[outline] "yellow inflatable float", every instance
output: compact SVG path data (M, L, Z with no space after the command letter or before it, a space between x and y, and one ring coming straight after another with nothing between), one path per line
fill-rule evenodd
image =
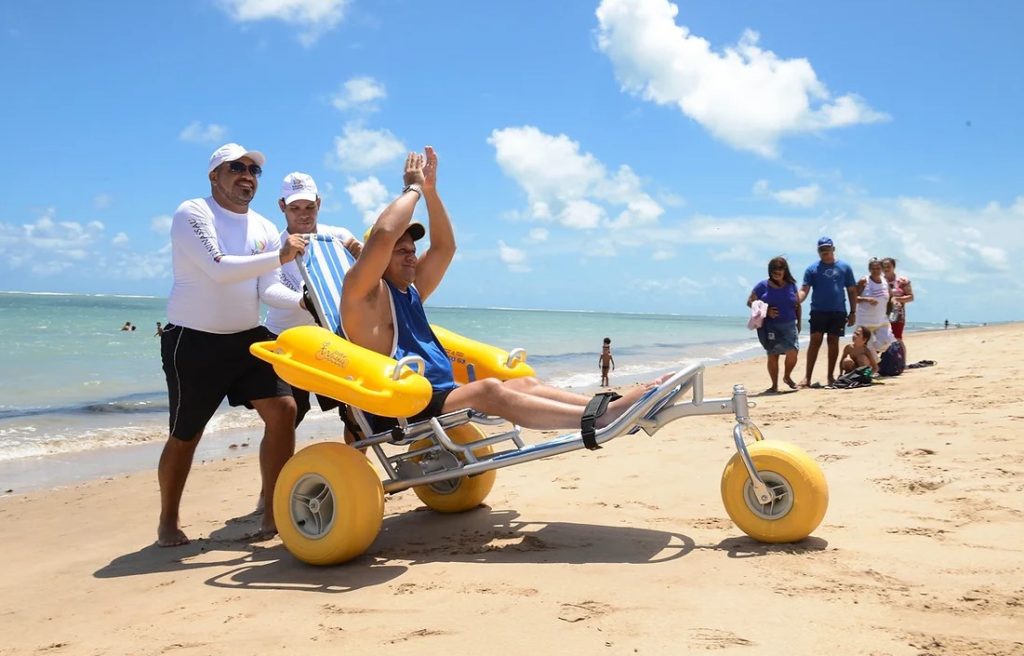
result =
M283 331L277 340L254 343L249 349L253 355L272 364L276 372L283 380L296 387L333 398L379 416L396 417L410 417L424 409L432 396L430 381L407 365L400 368L395 360L352 343L325 329L315 326L300 326ZM525 361L526 353L518 350L511 354L501 349L462 336L438 326L431 326L450 357L456 382L463 385L471 379L494 377L504 380L534 375L534 371Z
M396 373L397 362L393 359L356 345L325 329L315 326L300 326L286 330L274 341L253 343L250 348L251 354L272 364L278 375L290 385L336 399L380 416L397 417L408 417L416 414L425 408L432 395L431 384L422 375L406 367Z
M526 363L526 352L518 349L511 354L499 348L467 338L437 325L431 324L431 328L447 352L452 365L456 382L463 384L475 380L492 377L504 380L536 375L533 368ZM474 375L468 375L471 367Z

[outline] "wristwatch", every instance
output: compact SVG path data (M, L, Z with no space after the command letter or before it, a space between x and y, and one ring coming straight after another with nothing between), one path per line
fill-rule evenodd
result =
M404 194L409 191L415 191L418 195L419 198L422 198L423 194L422 188L420 184L413 183L408 185L403 188L402 193Z

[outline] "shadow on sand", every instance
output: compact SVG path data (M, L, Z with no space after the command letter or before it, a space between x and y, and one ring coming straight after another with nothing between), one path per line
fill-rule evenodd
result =
M386 517L378 537L365 554L340 566L320 567L307 565L292 557L279 541L265 546L250 541L252 515L234 519L207 537L179 547L161 548L153 544L116 558L93 574L97 579L207 569L213 574L205 584L221 588L291 590L327 593L343 593L386 583L402 575L412 566L433 562L563 564L610 563L655 564L683 558L695 549L725 551L730 558L746 558L778 553L798 554L827 548L827 541L812 537L795 544L767 545L745 537L730 538L713 545L696 545L692 538L679 533L651 529L564 522L521 521L516 510L495 510L483 506L470 512L448 515L422 509Z

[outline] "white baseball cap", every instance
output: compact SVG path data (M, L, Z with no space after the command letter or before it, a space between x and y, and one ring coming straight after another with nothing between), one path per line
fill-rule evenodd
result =
M315 201L318 197L318 189L316 183L310 175L299 172L293 172L284 177L282 184L280 197L287 205L296 200L304 200Z
M209 172L211 172L223 163L237 160L243 157L248 157L261 167L265 164L266 159L262 152L256 151L249 151L239 144L233 143L227 143L215 150L211 156L209 164Z

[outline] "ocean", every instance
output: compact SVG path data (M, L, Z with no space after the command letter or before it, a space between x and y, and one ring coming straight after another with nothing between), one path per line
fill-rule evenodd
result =
M132 445L162 445L167 436L168 405L155 322L165 323L166 298L0 292L0 381L0 494L12 483L45 479L42 469L72 469L89 458L100 464ZM746 316L718 317L482 308L427 307L431 321L463 335L508 349L523 347L540 378L552 384L587 392L599 385L598 357L603 337L611 337L616 369L610 376L613 385L642 381L695 362L711 363L762 354L754 333L746 329ZM203 443L234 447L260 425L256 413L223 405L207 428ZM336 429L336 415L313 411L298 432ZM135 331L120 331L127 321L138 327Z

